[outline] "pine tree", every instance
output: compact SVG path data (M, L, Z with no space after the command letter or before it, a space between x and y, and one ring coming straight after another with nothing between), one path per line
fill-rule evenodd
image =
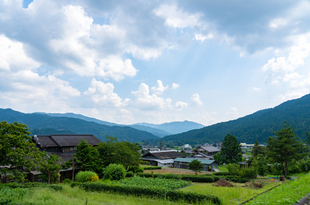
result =
M298 140L298 138L295 133L294 135L294 130L289 124L285 122L281 130L279 131L275 131L276 136L274 137L269 137L268 141L267 150L267 156L270 161L274 163L278 163L283 166L284 166L285 173L285 177L287 176L288 168L288 163L294 160L298 160L302 159L304 155L307 150L306 146L304 145L302 141Z
M242 155L242 151L240 143L238 142L237 138L230 134L227 134L224 139L221 150L220 154L222 159L223 159L223 162L227 163L231 163L238 162L238 153L241 153Z

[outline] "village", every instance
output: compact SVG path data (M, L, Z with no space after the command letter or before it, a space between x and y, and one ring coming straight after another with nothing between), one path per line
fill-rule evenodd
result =
M145 201L156 198L157 202L168 196L171 203L187 204L192 202L203 204L237 204L241 202L250 204L264 192L266 196L279 186L300 186L301 179L304 183L307 178L309 160L291 161L287 167L277 163L267 162L265 156L272 157L272 146L279 146L270 144L266 145L257 142L253 144L239 143L233 135L227 134L222 142L213 144L193 145L186 144L183 146L173 147L141 145L124 141L118 141L116 137L108 136L104 143L92 134L57 134L28 136L27 126L16 123L9 124L1 121L2 130L10 130L1 139L7 142L14 140L14 148L6 149L13 143L2 144L7 148L1 149L6 152L2 160L0 168L1 177L0 192L13 188L17 192L8 198L2 195L6 200L5 204L18 199L39 201L35 198L24 199L19 190L30 191L43 191L49 188L54 190L56 195L76 188L86 191L99 191L103 197L104 193L126 194L128 198L142 195ZM305 157L308 152L307 147L297 141L293 142L299 150L303 150ZM283 130L291 131L291 127L285 124L281 131L277 132L278 136L289 137L282 134ZM231 196L223 197L223 193L233 193L233 198L238 197L238 201L233 202ZM49 194L52 200L56 199ZM278 157L279 150L275 153ZM296 159L302 155L296 155ZM92 198L88 199L95 202Z

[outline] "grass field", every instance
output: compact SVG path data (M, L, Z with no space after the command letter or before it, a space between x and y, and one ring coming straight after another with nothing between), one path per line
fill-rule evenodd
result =
M258 180L260 181L264 184L264 188L258 189L247 187L241 187L245 184L233 183L235 187L216 187L214 186L210 183L193 183L193 185L182 189L180 190L187 192L194 192L204 194L211 194L215 195L220 196L221 199L223 203L223 205L227 205L240 204L240 203L249 199L252 197L257 195L281 183L278 181L270 182L270 181L266 179L264 180Z
M86 192L76 187L72 188L68 185L63 185L63 191L55 191L51 189L47 188L36 188L30 191L29 195L20 201L26 204L26 202L45 205L56 205L54 204L61 205L94 205L150 205L154 204L163 205L175 205L179 204L184 205L188 203L176 202L171 202L159 199L145 198L146 197L141 198L137 197L122 195L106 193L92 192Z

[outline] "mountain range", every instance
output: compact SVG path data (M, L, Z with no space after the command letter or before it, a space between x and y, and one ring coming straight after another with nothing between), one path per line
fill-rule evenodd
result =
M27 114L15 111L11 109L0 109L0 121L7 121L10 123L15 121L20 123L27 124L32 134L72 133L87 134L92 133L102 141L104 141L106 135L116 137L120 140L124 140L133 142L137 142L148 139L155 139L158 137L162 137L176 133L193 129L197 127L203 127L203 125L196 123L187 121L181 122L164 123L162 130L160 125L151 124L145 125L124 125L103 121L78 114L70 113L33 113ZM169 132L165 130L171 130L174 132Z
M249 143L254 143L257 138L259 143L265 143L269 136L275 136L274 131L280 130L285 121L290 124L295 131L295 134L302 139L306 139L306 132L310 131L310 93L298 99L290 100L283 103L273 108L261 110L250 115L226 122L219 123L199 129L193 130L178 134L167 136L161 139L162 142L171 143L175 145L182 145L187 143L192 144L196 144L213 143L222 141L227 134L233 134L240 142ZM156 141L156 145L158 140L154 140Z

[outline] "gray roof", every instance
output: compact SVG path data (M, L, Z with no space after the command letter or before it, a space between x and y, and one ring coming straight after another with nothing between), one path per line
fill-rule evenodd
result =
M177 158L173 160L176 162L185 162L189 163L194 160L198 160L199 161L203 164L205 164L209 165L217 161L213 160L207 160L196 158Z
M178 152L174 151L160 151L156 152L150 152L143 155L142 158L148 158L152 157L152 158L164 160L162 159L174 159L179 157L183 157L183 155Z
M80 142L82 139L86 140L88 144L92 145L96 145L101 141L94 136L95 135L89 134L52 134L50 135L37 135L38 142L35 138L33 138L36 142L36 143L40 145L41 148L54 147L73 147L77 146Z
M217 152L221 151L217 148L213 146L203 146L199 147L207 151L208 152ZM199 149L198 147L197 149Z

